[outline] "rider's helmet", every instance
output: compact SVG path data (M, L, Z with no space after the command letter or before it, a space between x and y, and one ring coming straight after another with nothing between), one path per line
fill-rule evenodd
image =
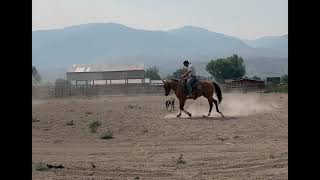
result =
M189 61L185 60L183 63L185 67L186 65L186 67L190 64Z

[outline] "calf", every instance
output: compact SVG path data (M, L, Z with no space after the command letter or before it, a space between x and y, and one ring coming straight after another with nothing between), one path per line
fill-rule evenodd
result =
M175 98L172 98L171 96L171 109L174 110L174 108Z
M168 111L168 109L171 104L171 100L167 100L166 103L166 108Z

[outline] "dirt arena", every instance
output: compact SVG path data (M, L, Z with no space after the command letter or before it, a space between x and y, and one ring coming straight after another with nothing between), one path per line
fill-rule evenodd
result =
M193 118L188 118L186 114L182 113L182 118L177 118L179 104L176 98L176 109L172 111L165 109L165 101L171 97L159 96L105 96L88 98L82 97L33 101L32 144L32 179L153 179L288 179L288 94L246 93L224 93L220 109L226 117L222 118L213 108L211 117L201 117L208 113L208 103L206 99L200 98L195 101L188 100L184 108L192 113ZM95 133L90 131L89 125L94 119L102 122ZM113 133L113 139L100 139L101 134L109 129ZM48 168L47 164L55 166L62 165L62 168Z

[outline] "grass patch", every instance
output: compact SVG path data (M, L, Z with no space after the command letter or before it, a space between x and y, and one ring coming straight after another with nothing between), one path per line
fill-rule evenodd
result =
M113 133L108 129L106 132L102 133L103 134L99 137L102 139L112 139L113 137Z
M90 131L92 132L96 132L98 127L101 126L101 122L97 120L92 121L89 125Z
M186 162L183 158L183 156L181 153L177 161L177 164L186 164Z
M36 171L45 171L49 169L46 164L42 163L40 163L36 165L35 168Z
M274 87L271 87L265 90L264 93L288 93L288 86L278 86Z
M146 133L149 132L148 129L143 129L142 133Z
M93 114L93 112L87 111L86 113L85 111L85 116L89 116L89 115Z

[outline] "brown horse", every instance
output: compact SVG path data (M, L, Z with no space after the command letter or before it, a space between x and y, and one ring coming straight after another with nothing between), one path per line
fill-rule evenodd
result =
M196 99L199 97L203 96L208 99L209 105L210 105L209 112L207 116L210 116L212 108L214 103L216 107L216 111L223 117L224 117L222 113L219 111L218 104L220 104L222 100L222 95L221 90L218 84L214 82L210 81L199 81L199 84L197 88L193 90L193 94L194 98L192 99ZM173 90L179 101L180 106L180 110L178 115L176 116L179 117L181 116L181 111L184 111L190 117L192 116L190 112L184 110L184 105L187 99L187 95L183 88L183 82L182 80L171 79L171 80L161 81L165 82L163 86L165 91L165 96L168 96L171 89ZM213 98L213 95L216 90L217 98L218 96L218 101Z

